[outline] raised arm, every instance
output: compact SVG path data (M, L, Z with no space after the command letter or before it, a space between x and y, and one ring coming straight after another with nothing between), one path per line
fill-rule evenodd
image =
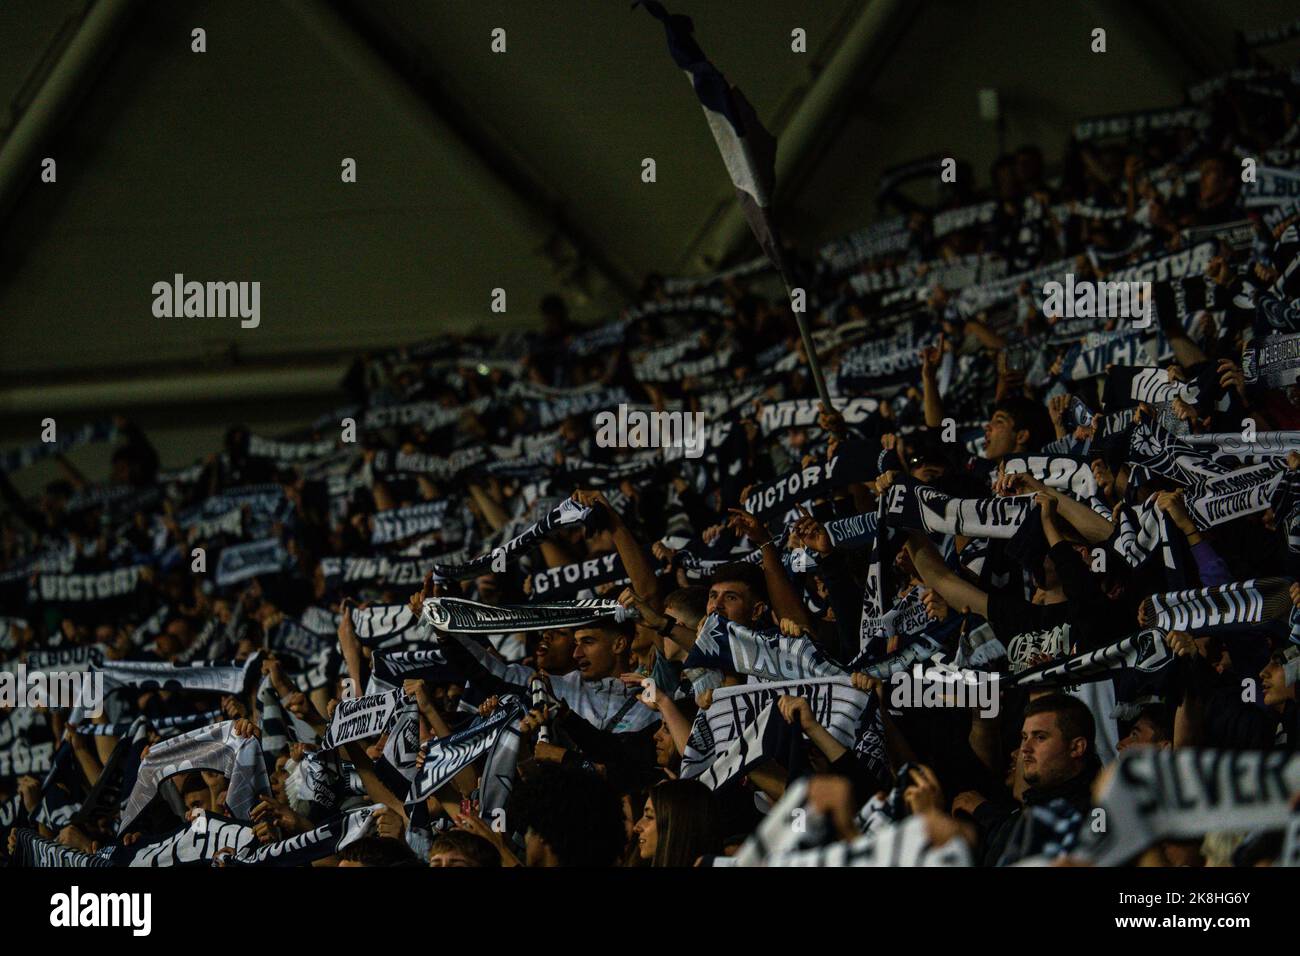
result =
M921 531L908 531L905 546L915 568L925 584L935 590L954 609L967 609L983 617L988 617L988 596L986 592L966 580L946 566L934 545Z
M631 587L643 600L657 611L663 612L663 597L658 580L642 546L601 492L588 490L576 490L572 499L587 507L602 507L608 516L616 549L628 575Z
M777 619L788 618L810 631L815 630L815 626L781 561L780 553L761 520L743 509L732 508L728 523L732 530L755 542L761 542L762 567L770 601Z

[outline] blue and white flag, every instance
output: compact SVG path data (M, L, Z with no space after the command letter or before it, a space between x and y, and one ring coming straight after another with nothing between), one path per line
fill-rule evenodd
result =
M658 0L639 0L639 4L664 24L670 53L678 66L686 72L700 101L750 227L763 250L784 278L788 273L769 209L775 177L776 140L761 124L752 106L737 87L731 86L723 75L708 59L693 37L693 24L689 17L670 14Z

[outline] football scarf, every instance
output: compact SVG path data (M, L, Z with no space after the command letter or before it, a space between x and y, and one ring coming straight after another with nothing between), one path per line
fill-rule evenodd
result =
M1066 687L1110 678L1122 671L1133 671L1145 676L1161 672L1173 661L1174 655L1165 642L1166 631L1158 628L1148 628L1108 646L1052 661L1021 671L1012 678L1011 686L1048 687Z
M264 751L273 755L287 749L296 738L292 726L269 677L264 677L259 685L255 701L257 722L262 732L262 744Z
M909 817L900 823L888 826L846 842L837 842L822 848L795 851L769 858L765 865L771 867L969 867L975 865L971 849L962 837L955 836L942 845L933 845L930 840L925 819L918 817Z
M419 425L427 430L432 431L454 424L467 412L480 414L490 407L492 400L485 398L459 406L448 408L432 401L407 403L367 409L363 421L363 429L368 431L403 425Z
M609 552L585 560L558 567L553 567L532 573L530 600L550 600L571 596L580 591L592 589L599 585L627 580L628 575L617 552Z
M878 512L870 512L826 521L823 526L830 538L833 548L843 550L860 550L870 546L874 539L878 523Z
M375 545L384 545L440 528L446 523L448 510L453 501L449 497L435 501L428 501L406 507L377 512L374 516L370 542Z
M1204 393L1200 381L1184 382L1171 379L1166 368L1116 366L1107 370L1103 406L1108 411L1136 406L1141 403L1160 405L1178 399L1193 405L1210 397Z
M435 574L444 579L453 580L465 580L493 570L494 563L501 561L512 562L557 528L587 521L591 510L570 499L564 499L540 520L490 552L462 565L437 564L434 568Z
M423 623L443 632L461 634L493 634L588 626L608 616L620 621L636 618L635 611L624 607L614 600L597 599L548 602L521 606L494 606L457 598L432 598L425 601L421 619Z
M1300 197L1300 171L1279 169L1263 166L1256 169L1256 177L1253 182L1245 183L1242 190L1242 202L1247 209L1276 206L1292 201Z
M1063 375L1067 381L1080 382L1106 374L1107 368L1112 365L1129 366L1151 366L1170 355L1169 347L1162 334L1139 332L1114 331L1089 333L1065 355Z
M100 643L91 645L78 645L47 650L35 650L27 652L26 663L28 673L55 671L77 673L101 666L103 662L106 647ZM4 665L0 665L0 670L4 670Z
M129 831L131 824L155 796L162 781L182 771L207 770L220 773L228 778L227 804L238 819L248 820L259 795L270 790L266 761L256 736L240 737L234 733L234 721L225 721L154 744L140 765L117 831L120 835Z
M421 679L434 684L457 682L460 677L459 672L447 662L441 650L433 648L407 651L379 651L372 655L372 668L371 678L372 686L385 685L377 690L367 689L367 695L386 689L397 689L406 679Z
M440 566L435 558L404 559L380 556L376 557L326 557L321 560L320 566L328 588L372 586L388 587L420 586L428 572L435 571Z
M1211 240L1167 254L1161 254L1133 265L1117 269L1106 276L1106 282L1145 282L1158 283L1178 278L1204 275L1211 259L1218 253L1218 242ZM1153 364L1135 362L1130 364Z
M0 471L11 473L21 470L43 459L57 455L65 454L72 449L87 444L114 441L118 432L111 422L100 422L86 425L76 429L62 431L62 437L50 442L44 442L0 453Z
M216 584L223 588L260 576L278 574L292 567L294 561L279 539L272 538L223 548L216 571Z
M1242 354L1241 366L1246 384L1262 386L1268 388L1284 388L1300 381L1300 332L1286 334L1272 335L1252 341Z
M1008 656L1007 649L995 635L990 625L984 623L968 631L960 636L952 662L953 666L962 669L991 670L997 669L999 662L1006 660Z
M321 750L331 750L350 742L381 735L389 729L404 695L399 691L342 699L336 707L329 727L321 745Z
M419 749L419 739L420 717L414 698L403 695L398 708L392 719L383 750L383 758L409 781L414 775L417 769L416 760Z
M1145 469L1191 487L1187 499L1188 510L1198 527L1204 529L1268 508L1274 495L1283 486L1284 463L1275 460L1233 471L1183 440L1171 436L1162 429L1143 422L1134 426L1130 435L1128 458L1135 471Z
M240 696L244 691L251 676L260 671L260 658L255 653L242 664L217 664L205 662L177 665L167 662L145 662L117 661L105 662L98 670L104 677L106 694L121 687L133 687L141 689L179 690Z
M182 512L177 521L183 528L197 517L212 518L226 514L232 510L247 508L252 517L272 520L284 517L290 506L281 487L273 482L232 488L207 498L197 505Z
M871 224L825 244L818 251L818 268L835 277L854 271L864 262L876 257L904 251L909 247L912 237L907 227L906 217L898 215Z
M707 781L710 786L720 785L759 759L774 723L769 707L781 695L799 696L808 699L814 718L842 745L852 748L869 695L854 688L847 676L805 679L715 688L711 707L696 714L681 765L681 778L686 779L700 776L724 755L731 755ZM745 737L746 732L765 711L768 716ZM778 713L774 719L785 723Z
M864 341L848 349L841 357L837 373L837 379L840 389L860 389L878 385L883 381L914 373L921 365L919 351L924 343L918 340L910 326L906 326L887 338Z
M426 800L455 777L463 769L479 757L491 750L509 727L515 726L524 717L525 709L519 698L512 695L500 701L498 707L489 717L476 719L470 726L447 737L431 739L425 743L425 763L412 781L406 800L407 805Z
M954 498L909 477L902 477L885 492L886 514L890 525L935 534L985 538L1006 539L1013 538L1036 507L1033 494L975 499Z
M290 655L302 665L315 658L323 652L327 653L336 646L336 642L330 638L316 633L289 619L285 619L272 628L267 637L267 644L270 650L277 654Z
M267 439L249 434L246 446L247 454L251 457L271 459L281 463L299 463L329 456L336 450L338 443L336 439L324 439L312 442L287 442Z
M714 791L753 766L768 759L774 759L793 772L797 771L797 764L802 758L791 753L791 746L799 746L802 732L791 727L779 713L774 698L761 705L747 720L738 737L720 750L712 763L694 778Z
M1233 629L1270 621L1283 621L1290 617L1292 606L1289 591L1292 581L1286 578L1263 578L1230 583L1213 587L1194 589L1151 595L1143 599L1142 608L1148 620L1154 619L1158 626L1167 631L1176 630L1202 632L1218 629Z
M744 503L745 510L763 520L773 519L793 510L796 504L827 495L831 491L849 484L865 481L874 469L874 458L864 441L845 441L840 445L834 458L794 470L753 490Z
M1198 528L1205 529L1266 510L1271 506L1286 474L1285 462L1276 459L1203 480L1195 486L1187 501L1187 509Z
M897 549L901 543L901 537L892 533L888 520L887 494L878 497L875 518L876 533L870 537L870 548L867 558L867 578L863 592L862 607L859 632L859 661L869 658L875 651L877 645L888 637L895 593L892 583L892 572Z
M18 866L29 868L97 868L112 866L113 847L106 848L92 855L71 847L63 846L41 836L35 830L25 827L18 827L12 833L16 840L14 859Z
M341 763L336 752L328 751L311 751L304 754L302 761L293 768L285 782L285 794L300 812L307 812L308 805L314 804L326 810L335 809L343 795L343 773Z
M716 858L713 865L829 867L866 866L974 866L970 847L959 836L940 846L931 846L925 820L911 816L899 823L888 822L851 841L826 843L831 837L829 826L817 815L806 810L809 780L801 779L790 783L782 797L732 858ZM807 816L807 825L802 828L792 827L789 821Z
M541 428L555 427L571 416L584 415L629 402L630 398L623 387L614 387L591 392L579 393L557 397L544 401L529 403L530 422Z
M762 405L759 415L759 425L764 436L769 436L790 428L800 428L817 427L820 413L820 402L810 399L795 399ZM881 402L868 396L849 399L833 399L832 404L848 425L860 425L878 412Z
M35 591L36 598L43 602L53 604L104 601L132 594L138 586L143 565L136 565L98 573L58 574L42 573L38 576Z
M1120 509L1118 522L1107 546L1116 553L1132 568L1137 569L1153 559L1159 560L1165 571L1167 582L1177 585L1186 579L1185 539L1173 533L1168 516L1158 508L1154 496L1136 508L1126 505Z
M1041 481L1050 488L1067 491L1084 501L1097 495L1097 483L1090 466L1089 455L1056 454L1052 455L1015 455L1003 458L1006 474L1027 473ZM996 471L990 477L996 477Z
M864 590L864 602L859 631L859 653L865 659L877 658L883 650L887 639L893 635L908 637L919 635L936 623L928 614L922 600L922 590L918 587L911 588L900 597L892 597L886 606L877 592L875 584L879 571L873 559L868 571L868 585Z
M463 472L486 461L488 457L488 450L479 444L456 450L444 457L421 453L409 453L384 449L377 450L369 465L375 475L393 474L422 475L441 480L447 480L458 476Z
M1282 851L1274 865L1291 868L1300 867L1300 813L1293 814L1287 826Z
M1241 465L1257 464L1269 460L1286 457L1292 452L1300 452L1300 431L1274 431L1270 432L1257 432L1253 441L1246 441L1239 432L1188 435L1183 440L1198 451L1203 452L1215 461L1225 457L1234 459Z
M683 665L686 669L709 668L755 676L764 680L781 681L843 676L843 669L827 659L817 646L807 637L789 638L776 631L757 631L730 621L716 613L708 616Z
M1300 333L1300 309L1294 300L1270 289L1259 292L1256 299L1255 325L1257 337L1280 333ZM1298 268L1293 261L1288 271L1294 272Z
M382 803L357 808L324 823L310 831L268 844L258 844L256 840L235 848L234 853L220 862L226 866L237 867L260 866L285 867L304 866L338 853L357 840L376 833L375 813L383 809Z
M1137 422L1129 432L1127 457L1131 465L1151 471L1184 485L1194 485L1204 480L1227 473L1228 468L1212 460L1210 456L1188 444L1184 439L1170 435L1165 429L1146 422Z
M1114 771L1097 804L1105 811L1107 826L1100 835L1085 827L1080 853L1098 867L1125 865L1156 841L1168 839L1197 839L1209 832L1263 828L1282 829L1288 822L1291 796L1300 789L1300 753L1281 751L1227 751L1193 748L1167 750L1134 747L1121 753Z
M159 868L168 867L211 865L228 852L235 854L258 846L258 840L251 826L221 815L212 813L201 813L195 818L171 833L128 847L116 846L111 857L114 866Z
M497 812L505 810L512 792L520 753L521 735L514 722L505 722L489 751L483 767L478 793L480 816L486 819L493 819ZM549 730L544 726L538 729L538 740L549 740Z

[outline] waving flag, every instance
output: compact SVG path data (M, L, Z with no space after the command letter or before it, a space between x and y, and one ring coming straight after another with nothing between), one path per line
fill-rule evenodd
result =
M687 73L699 98L748 222L763 249L780 272L785 273L782 255L768 211L775 178L776 139L761 125L753 108L738 88L730 85L724 76L708 59L694 39L693 23L689 17L671 14L656 0L639 0L638 4L664 24L670 53L677 65Z
M676 64L685 71L701 103L747 221L758 242L789 288L791 279L770 213L770 202L775 183L776 139L760 122L754 109L739 89L731 85L706 56L693 37L694 24L688 16L670 14L658 0L637 0L632 7L641 6L664 24L669 50ZM795 315L803 340L810 368L821 400L829 406L830 400L802 310L796 310Z

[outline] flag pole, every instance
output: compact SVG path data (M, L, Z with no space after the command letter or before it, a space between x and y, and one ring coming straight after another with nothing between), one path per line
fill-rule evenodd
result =
M786 269L782 263L781 274L805 351L805 358L820 399L829 411L833 408L812 336L804 316L807 309L795 310L793 299L793 291Z
M733 184L743 213L755 237L781 277L786 289L805 350L805 358L821 400L829 410L832 406L811 334L804 316L807 296L804 289L805 309L795 309L790 274L769 209L768 198L774 189L776 140L763 126L754 109L738 88L732 86L708 58L693 37L694 26L689 17L670 14L659 0L635 0L633 7L641 6L664 25L670 54L677 66L685 71L709 121L711 131Z

